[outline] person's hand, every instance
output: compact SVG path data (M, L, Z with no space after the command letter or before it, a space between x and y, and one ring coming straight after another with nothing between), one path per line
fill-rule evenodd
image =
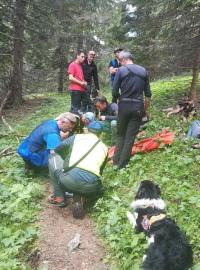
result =
M100 120L103 121L107 120L106 119L106 116L100 116Z
M69 131L66 132L60 131L61 140L62 140L66 139L69 135Z
M83 81L82 84L82 86L87 86L87 82L85 81Z
M115 70L115 74L117 72L118 68L113 69Z
M145 114L148 120L150 120L150 114L149 110L146 110Z

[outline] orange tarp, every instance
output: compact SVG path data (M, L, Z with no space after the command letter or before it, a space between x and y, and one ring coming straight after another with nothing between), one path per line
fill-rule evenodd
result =
M131 155L133 155L139 152L143 153L151 151L160 147L161 144L166 144L164 145L171 144L173 141L174 137L174 133L172 132L170 132L165 129L163 129L162 132L158 133L151 137L135 142L132 148L132 152ZM114 146L110 148L108 152L108 157L111 159L114 154L115 150L115 146Z

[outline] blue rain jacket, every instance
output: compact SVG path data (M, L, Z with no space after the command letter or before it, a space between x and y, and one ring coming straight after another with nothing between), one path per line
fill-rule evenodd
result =
M200 121L198 120L194 120L196 121L193 121L188 131L187 136L187 137L191 137L195 138L200 139Z
M48 156L51 150L55 149L59 144L61 142L60 131L56 121L52 119L43 122L33 130L30 134L20 145L17 151L20 156L25 160L29 161L34 165L40 167L47 167L48 165Z

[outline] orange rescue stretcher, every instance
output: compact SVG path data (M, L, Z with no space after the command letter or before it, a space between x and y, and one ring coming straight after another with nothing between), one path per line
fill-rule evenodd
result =
M132 154L132 156L137 153L143 153L151 151L156 149L160 147L161 145L162 144L167 145L172 143L174 139L174 133L169 131L165 129L163 129L162 132L158 133L151 137L135 142L132 148L131 156ZM114 146L110 148L108 152L108 157L110 160L113 156L115 151L115 146Z

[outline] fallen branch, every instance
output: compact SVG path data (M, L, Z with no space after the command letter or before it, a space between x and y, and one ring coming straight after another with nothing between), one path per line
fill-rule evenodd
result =
M8 127L9 130L14 134L16 139L17 139L18 143L20 143L19 137L17 133L16 135L16 132L8 123L3 116L1 118L5 126Z
M0 158L5 157L3 156L8 156L16 154L16 151L13 150L13 151L8 152L1 155L0 154Z
M9 150L11 150L11 147L10 146L4 149L0 152L0 156Z
M10 133L6 133L8 134L2 133L0 133L0 138L7 137L8 137L12 134ZM25 138L27 136L25 135L18 134L18 137L23 138Z

